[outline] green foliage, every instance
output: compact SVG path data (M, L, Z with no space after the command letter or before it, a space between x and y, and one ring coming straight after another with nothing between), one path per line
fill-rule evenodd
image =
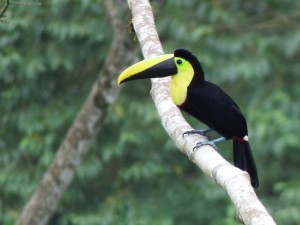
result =
M206 72L206 78L222 86L240 105L248 120L251 145L257 162L261 183L257 193L279 224L300 224L298 192L300 186L298 168L300 145L298 120L300 115L298 75L299 71L300 34L295 24L299 24L299 16L296 10L300 6L298 1L192 1L173 0L154 3L157 25L166 52L171 52L180 47L192 50L200 59ZM13 6L6 13L7 19L0 24L0 127L0 224L14 224L26 202L39 182L82 104L105 59L111 38L111 33L101 1L77 0L55 0L40 6ZM182 224L239 224L235 220L235 212L225 192L202 174L187 158L178 151L163 130L149 94L150 81L137 81L124 85L118 100L112 107L101 132L78 171L75 180L65 194L57 211L49 223L55 225L108 224L129 224L136 225L157 224L161 225ZM220 144L221 154L231 161L231 144ZM204 126L198 122L188 118L196 129Z
M0 129L0 183L0 193L1 197L0 210L0 224L13 224L17 217L19 212L32 193L52 160L56 150L63 139L71 123L74 118L98 73L105 58L110 36L110 31L102 32L94 32L98 30L106 30L107 22L105 18L105 13L101 4L84 1L65 1L52 1L41 6L31 5L27 6L19 5L17 7L11 6L5 15L9 16L6 21L0 24L0 31L1 35L0 46L1 50L0 55L0 125L3 129Z

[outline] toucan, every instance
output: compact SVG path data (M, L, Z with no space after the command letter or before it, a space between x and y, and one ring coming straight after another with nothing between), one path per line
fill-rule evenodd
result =
M197 130L187 131L182 135L199 133L203 135L214 130L223 137L207 142L200 142L194 147L197 148L205 144L212 144L224 140L233 139L233 153L234 165L244 171L249 173L251 180L251 185L256 188L259 186L258 174L255 163L248 140L248 133L246 120L237 104L221 88L214 84L205 80L203 69L198 59L190 52L184 49L178 49L172 54L161 55L157 57L141 61L133 65L122 72L118 79L118 84L137 79L156 78L171 76L170 93L171 98L175 105L184 111L208 126L210 129L202 130Z

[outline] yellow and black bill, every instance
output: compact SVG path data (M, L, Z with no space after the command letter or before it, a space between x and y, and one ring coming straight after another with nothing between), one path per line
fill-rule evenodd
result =
M133 65L128 68L121 73L118 79L118 84L120 85L122 83L132 80L141 79L154 78L158 78L170 76L177 74L177 69L176 65L174 61L174 54L168 54L164 55L161 55L157 57L145 60L144 60Z

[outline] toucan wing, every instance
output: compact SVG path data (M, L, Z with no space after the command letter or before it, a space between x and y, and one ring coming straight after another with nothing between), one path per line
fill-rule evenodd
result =
M187 98L183 110L215 130L226 138L231 138L234 136L240 137L244 137L247 133L247 128L246 121L238 106L222 89L215 85L209 82L207 82L198 88L193 88L192 90L188 90Z

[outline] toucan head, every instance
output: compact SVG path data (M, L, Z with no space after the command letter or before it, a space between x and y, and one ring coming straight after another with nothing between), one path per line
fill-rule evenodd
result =
M193 79L197 79L204 80L204 74L200 63L197 58L188 51L183 49L178 49L173 54L169 54L161 55L157 57L149 59L144 60L135 64L123 71L120 75L118 79L118 84L120 84L131 80L153 78L160 78L170 76L183 75L188 73L193 75Z

